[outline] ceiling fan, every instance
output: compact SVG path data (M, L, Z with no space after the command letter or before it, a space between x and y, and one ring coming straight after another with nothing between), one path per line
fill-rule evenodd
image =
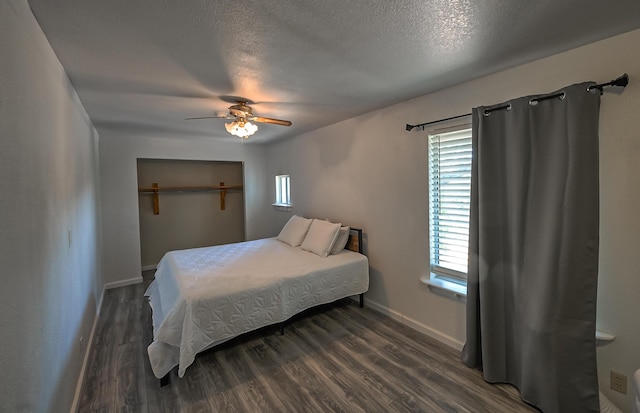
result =
M247 138L252 135L257 131L258 127L250 121L285 126L291 126L293 122L285 120L256 116L254 116L253 109L249 106L247 100L237 100L235 105L230 106L227 113L222 112L218 113L214 116L198 117L187 118L186 120L204 119L219 118L233 120L232 122L224 124L226 129L230 134L243 138Z

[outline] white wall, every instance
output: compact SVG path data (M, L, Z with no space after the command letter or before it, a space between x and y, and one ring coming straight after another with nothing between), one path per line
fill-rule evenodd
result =
M62 67L24 0L0 0L0 255L2 287L0 291L0 412L68 412L72 405L102 288L100 270L101 254L99 206L97 135Z
M314 217L327 218L363 228L366 232L371 271L371 287L366 300L373 305L459 349L465 340L465 311L463 303L431 293L418 279L428 271L427 170L426 133L404 131L405 123L419 123L471 112L472 107L497 103L524 95L550 92L569 84L590 80L607 81L625 72L630 75L631 83L621 95L606 93L602 98L600 135L601 145L601 233L598 316L598 327L617 336L616 341L598 348L600 384L603 391L628 412L631 397L609 391L609 370L614 369L627 375L630 381L634 370L640 367L640 323L636 320L640 310L640 228L640 191L638 185L640 163L640 30L485 77L308 133L299 137L269 145L269 176L288 172L291 176L294 213ZM271 233L275 234L291 214L270 209Z
M229 135L229 142L212 139L125 136L114 132L102 132L100 138L100 153L103 223L104 262L103 269L108 287L141 281L141 265L136 158L161 159L239 161L244 163L245 226L247 240L268 236L268 226L264 218L264 212L269 204L267 183L264 172L266 168L266 146L245 144Z

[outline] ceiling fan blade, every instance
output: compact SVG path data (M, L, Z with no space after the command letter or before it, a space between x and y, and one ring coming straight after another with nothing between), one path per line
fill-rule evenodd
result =
M219 118L226 119L234 119L236 118L227 114L219 114L214 116L197 117L193 117L187 118L184 120L188 120L207 119Z
M292 122L290 121L271 118L261 117L252 117L251 119L257 122L274 124L284 126L291 126Z

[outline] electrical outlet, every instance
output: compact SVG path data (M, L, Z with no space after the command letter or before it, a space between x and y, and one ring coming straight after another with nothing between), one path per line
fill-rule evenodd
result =
M612 390L619 392L626 395L627 393L627 378L624 374L612 371L610 373L610 385Z

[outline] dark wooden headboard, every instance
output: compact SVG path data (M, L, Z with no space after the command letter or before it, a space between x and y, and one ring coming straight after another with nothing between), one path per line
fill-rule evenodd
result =
M357 252L363 254L363 233L362 229L354 228L350 228L350 233L349 238L345 247L346 249Z

